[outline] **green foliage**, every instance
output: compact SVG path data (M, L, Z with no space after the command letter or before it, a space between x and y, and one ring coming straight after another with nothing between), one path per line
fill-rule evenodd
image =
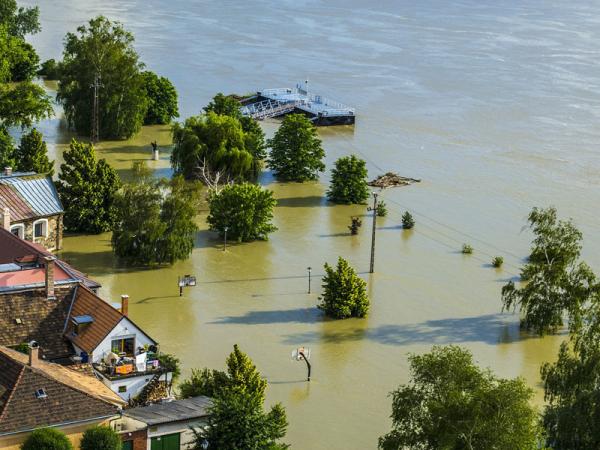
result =
M201 432L197 433L195 450L202 449L202 443L206 440L209 444L209 448L233 450L276 450L289 448L285 445L277 441L285 436L288 424L285 411L281 404L274 405L268 413L264 411L262 401L246 392L235 389L220 391L213 400L213 404L209 409L208 427Z
M461 252L466 255L469 255L473 253L473 247L470 245L465 243L462 247Z
M182 124L174 124L173 131L174 147L171 159L171 163L176 172L182 174L187 178L200 178L199 168L204 165L213 173L218 172L226 177L237 180L245 180L253 176L256 164L259 164L259 156L250 152L257 150L255 136L251 140L247 133L243 130L241 122L236 118L224 115L218 115L211 111L203 115L189 118Z
M121 450L122 446L122 440L120 435L110 427L106 426L96 426L87 429L84 433L80 445L80 450Z
M166 124L170 123L172 119L179 116L177 100L177 92L173 84L165 77L159 77L154 73L146 70L142 75L148 101L148 107L146 115L144 119L144 125L162 124Z
M303 114L291 114L286 116L272 139L268 140L267 144L271 149L268 165L275 171L278 180L301 182L318 179L318 173L325 170L325 165L322 160L325 156L315 125Z
M190 377L182 381L179 385L179 398L188 398L202 395L210 397L215 397L220 390L229 385L229 378L226 372L205 368L201 369L193 369Z
M61 170L57 184L57 189L61 200L66 209L64 217L64 223L67 230L83 232L96 233L110 230L115 222L116 218L115 197L121 184L116 172L104 159L96 160L94 148L91 144L84 144L73 139L68 150L63 153L64 163L60 165Z
M209 207L210 211L207 220L211 230L216 231L224 237L225 227L228 227L228 238L242 242L268 239L268 234L278 229L271 223L273 216L273 209L276 204L272 191L264 189L257 185L246 183L229 185L218 191L212 191L209 195Z
M383 201L379 201L377 204L377 208L376 213L378 217L383 217L387 216L388 212L387 206L385 202Z
M48 59L42 63L40 68L37 73L40 76L45 77L46 80L58 80L60 77L60 63L58 63L53 59Z
M144 78L141 74L142 65L133 46L134 40L133 35L124 29L120 23L110 21L102 16L97 16L86 25L78 27L77 32L66 34L57 98L63 105L68 124L82 135L90 135L91 131L93 100L93 90L89 87L94 83L96 75L100 75L102 85L99 91L100 119L100 138L128 138L135 134L142 126L148 107Z
M10 53L8 54L11 76L11 81L15 82L28 81L32 79L37 73L39 62L39 58L33 47L25 41L15 40Z
M487 370L482 370L474 365L471 353L457 346L435 347L430 353L419 356L413 355L409 357L412 379L409 384L400 386L392 395L392 416L393 427L390 433L380 438L378 447L383 450L412 449L491 449L537 450L540 436L536 412L529 404L534 392L521 379L500 379Z
M22 136L18 151L15 155L15 169L19 171L26 172L32 171L38 173L43 173L53 175L54 171L54 161L50 161L48 157L46 144L43 140L42 134L34 128L28 133Z
M540 335L550 332L556 332L563 324L563 314L568 313L571 322L576 322L583 306L588 303L595 293L597 284L596 278L589 266L579 260L582 236L571 221L558 220L555 208L542 209L534 208L529 216L529 222L534 235L531 253L529 260L522 270L520 275L525 284L519 288L511 281L502 288L503 309L519 309L524 317L523 324L526 328L532 330Z
M167 371L171 373L172 379L174 381L180 377L181 373L181 366L179 358L171 354L165 353L161 353L157 356L161 367L166 369Z
M492 262L492 266L495 268L499 268L503 265L504 261L504 258L501 256L497 256L493 258Z
M242 117L240 109L241 103L237 99L232 96L228 95L227 96L222 93L217 93L213 98L209 104L205 107L203 109L205 113L212 112L218 115L224 115L232 117L237 119L241 119Z
M21 450L73 450L73 447L66 435L57 429L53 428L41 428L33 431L24 442L21 446Z
M24 82L12 86L0 83L0 122L5 126L21 126L22 128L31 127L33 123L48 118L52 116L53 110L50 99L46 94L42 87L30 82Z
M199 186L194 183L186 183L183 177L174 177L168 184L168 192L165 196L161 191L165 182L153 182L147 178L138 183L125 185L115 201L117 220L113 229L112 246L116 255L131 264L153 265L158 264L171 264L178 260L186 259L192 252L194 245L194 239L197 226L194 220L199 202Z
M0 171L4 170L5 167L15 167L15 153L14 142L8 131L6 127L0 125Z
M364 160L360 159L354 155L340 158L335 162L332 172L331 184L327 195L330 200L336 203L353 204L364 204L369 196L369 191L366 178L367 174L366 164Z
M29 34L34 34L41 31L39 20L39 10L38 6L29 8L18 7L16 0L0 0L0 26L5 27L10 35L22 39Z
M337 268L333 268L326 262L324 266L326 274L324 277L322 286L324 290L321 303L317 306L329 316L338 319L343 319L351 317L366 317L369 307L369 300L366 291L366 282L359 277L354 270L345 259L338 257Z
M413 216L409 213L411 212L406 211L402 216L402 223L403 229L411 229L415 226L415 222Z

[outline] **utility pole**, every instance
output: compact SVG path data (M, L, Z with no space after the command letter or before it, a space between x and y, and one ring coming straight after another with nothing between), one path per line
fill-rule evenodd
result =
M373 194L373 207L367 209L373 212L372 231L371 253L370 258L370 273L374 273L374 262L375 254L376 232L376 223L378 204L377 199L379 194L375 192Z
M99 140L99 101L99 90L102 86L100 82L100 76L97 72L94 79L94 83L90 86L93 90L93 104L92 113L91 136L91 142L96 144Z

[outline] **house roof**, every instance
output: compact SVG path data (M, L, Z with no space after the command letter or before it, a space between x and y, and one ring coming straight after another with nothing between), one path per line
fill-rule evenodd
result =
M0 208L9 207L11 215L11 222L16 222L37 217L43 217L62 214L64 211L52 179L49 175L30 173L14 173L13 175L0 177Z
M39 361L35 367L28 366L28 356L4 347L0 347L0 434L13 433L40 427L111 417L117 413L120 407L126 403L100 381L56 364ZM43 388L46 398L38 398L35 392Z
M148 406L132 408L124 411L124 415L145 423L149 426L200 418L208 415L208 408L212 405L212 401L209 397L201 396L154 404Z

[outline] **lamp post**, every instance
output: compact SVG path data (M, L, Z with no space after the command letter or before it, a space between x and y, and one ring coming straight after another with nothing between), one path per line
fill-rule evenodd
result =
M223 251L226 251L227 241L227 236L228 226L225 226L224 229L224 244Z
M376 239L376 223L378 204L377 202L378 194L377 192L373 192L373 207L367 209L373 212L372 233L371 251L370 260L370 273L374 272L375 245Z
M309 265L309 267L307 267L308 275L308 294L311 294L311 273L312 269Z

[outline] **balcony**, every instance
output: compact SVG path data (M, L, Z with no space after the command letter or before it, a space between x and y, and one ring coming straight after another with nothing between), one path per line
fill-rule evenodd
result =
M156 354L148 352L136 357L124 356L118 356L114 354L110 357L104 358L103 361L92 364L95 370L104 377L111 381L142 376L161 374L166 372L165 368L161 367Z

